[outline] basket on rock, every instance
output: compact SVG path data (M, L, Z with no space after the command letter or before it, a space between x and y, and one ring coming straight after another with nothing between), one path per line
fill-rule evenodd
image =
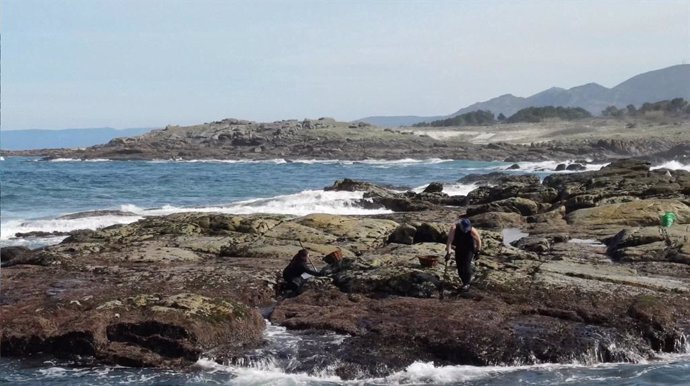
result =
M322 260L326 263L330 265L331 264L336 264L342 261L343 257L342 250L338 249L324 256Z
M426 255L424 256L418 256L418 259L422 267L431 267L435 266L438 262L438 257L433 255Z

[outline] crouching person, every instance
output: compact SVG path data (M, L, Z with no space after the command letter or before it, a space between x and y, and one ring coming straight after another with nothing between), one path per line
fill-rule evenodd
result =
M305 249L301 249L292 259L283 271L282 276L286 284L286 289L295 295L299 294L306 280L302 276L304 273L315 276L325 276L320 272L315 270L313 266L311 268L308 264L309 260L309 252Z

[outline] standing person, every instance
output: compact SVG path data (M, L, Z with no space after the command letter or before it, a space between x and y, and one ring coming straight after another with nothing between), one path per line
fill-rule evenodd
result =
M324 276L312 267L311 269L308 264L309 260L309 252L305 249L301 249L292 259L283 271L282 275L287 285L287 290L291 290L297 295L305 281L302 277L302 274L306 273L315 276Z
M446 260L450 258L452 247L455 247L455 258L459 276L463 284L461 290L466 292L469 288L473 273L472 266L472 262L475 256L481 249L482 245L481 238L477 230L473 228L469 219L464 218L452 225L449 231L447 242L446 255Z

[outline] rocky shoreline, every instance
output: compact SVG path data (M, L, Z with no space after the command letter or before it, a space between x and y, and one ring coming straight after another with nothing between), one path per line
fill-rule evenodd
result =
M109 143L81 149L48 149L24 151L3 151L2 156L39 156L49 160L58 158L128 160L256 160L283 159L287 161L303 159L334 159L347 160L415 158L420 159L436 158L515 162L520 161L568 160L589 159L599 162L631 157L660 162L675 160L684 162L690 160L690 120L662 122L640 120L632 122L599 118L577 121L553 121L531 124L517 124L456 128L414 128L384 129L364 123L338 122L327 117L315 120L289 120L266 123L229 119L187 127L171 126L136 137L112 139Z
M315 214L299 217L280 215L233 215L209 213L180 213L92 231L74 231L61 244L34 250L12 247L1 250L3 287L0 305L2 328L0 355L26 357L47 354L80 362L131 366L186 367L202 356L233 363L246 359L249 352L263 345L264 318L290 329L347 334L337 350L315 353L327 359L303 371L320 371L327 362L342 379L389 374L419 360L440 364L505 365L556 362L560 363L635 362L651 359L660 354L687 352L690 348L690 172L651 170L648 161L618 160L599 171L552 175L541 181L533 176L495 175L474 178L480 186L466 196L447 196L433 183L425 193L397 193L372 184L348 180L337 181L328 190L365 190L361 206L390 208L395 213L373 216L344 216ZM445 273L443 263L427 268L420 266L418 256L443 256L449 224L462 215L468 215L484 237L485 249L475 265L476 277L470 292L460 292L454 265ZM285 299L276 297L279 272L302 245L319 257L340 249L344 258L340 265L327 267L328 276L311 280L301 295ZM673 210L678 218L665 234L660 232L659 215ZM527 235L512 241L511 230ZM314 259L318 269L327 265Z

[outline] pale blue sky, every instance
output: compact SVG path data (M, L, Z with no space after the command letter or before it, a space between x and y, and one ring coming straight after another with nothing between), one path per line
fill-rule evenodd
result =
M553 86L567 88L594 81L610 88L636 74L690 61L690 0L626 1L610 0L582 1L409 1L357 0L339 1L83 0L1 0L0 9L2 40L2 129L101 127L160 127L169 124L195 124L230 117L261 121L329 117L348 121L371 115L447 115L462 107L506 93L525 97Z

